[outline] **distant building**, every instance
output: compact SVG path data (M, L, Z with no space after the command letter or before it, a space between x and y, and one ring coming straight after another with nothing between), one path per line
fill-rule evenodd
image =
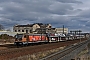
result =
M33 24L21 25L15 25L13 28L13 32L19 32L23 33L21 32L26 33L39 33L37 32L38 30L37 29L41 30L39 29L43 30L41 29L51 28L52 27L51 24L45 24L39 23L35 23Z
M43 33L41 34L50 33L55 33L55 31L56 33L55 28L40 28L36 29L37 33Z
M10 36L14 36L13 37L17 34L16 32L6 31L0 31L0 36L2 34L6 34Z
M68 28L56 28L55 31L56 29L56 33L62 33L67 34L68 32Z

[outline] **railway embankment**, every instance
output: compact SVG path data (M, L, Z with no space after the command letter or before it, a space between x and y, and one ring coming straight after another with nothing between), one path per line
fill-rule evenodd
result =
M76 60L78 59L81 60L90 60L90 43L88 43L88 44L85 49L84 49L76 56Z
M16 48L14 49L14 48L10 49L10 46L9 46L10 51L9 50L6 50L5 52L7 52L5 54L2 54L0 57L0 58L2 58L2 59L9 59L9 60L39 60L41 58L54 53L56 52L59 51L65 48L67 46L71 45L71 44L78 43L78 42L81 42L79 40L74 40L74 41L59 42L59 43L54 43L52 44L52 43L51 44L45 44L45 45L35 45L36 46L22 47L22 48ZM82 41L86 39L82 39ZM4 51L0 53L4 53ZM9 53L10 52L10 53ZM4 57L5 56L5 57Z

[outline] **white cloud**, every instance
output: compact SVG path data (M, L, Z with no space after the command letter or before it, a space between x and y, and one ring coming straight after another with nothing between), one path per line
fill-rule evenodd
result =
M90 6L89 2L90 2L89 0L85 1L86 0L7 0L9 1L5 0L0 0L0 21L3 21L1 22L0 23L0 24L4 25L7 29L7 27L12 27L16 24L22 24L37 23L37 22L40 23L38 22L43 23L50 23L54 26L57 27L62 27L62 25L64 25L68 28L69 26L69 29L84 29L82 30L86 31L90 28L87 28L90 26L89 23L88 24L90 18L88 17L90 16L89 11L90 9L89 4Z

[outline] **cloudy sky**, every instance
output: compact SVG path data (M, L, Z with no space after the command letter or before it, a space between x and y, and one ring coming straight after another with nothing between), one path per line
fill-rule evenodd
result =
M49 23L54 27L58 27L62 28L63 26L63 25L67 28L69 28L69 30L78 30L78 29L83 31L84 32L90 32L90 0L0 0L0 24L4 26L7 29L12 29L15 24L25 24L40 23Z

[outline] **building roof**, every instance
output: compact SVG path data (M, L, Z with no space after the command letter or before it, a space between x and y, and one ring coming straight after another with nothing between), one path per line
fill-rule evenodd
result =
M49 24L37 23L33 23L35 24L31 24L23 25L15 25L15 27L31 27L36 24L38 24L40 27L44 28L48 26Z
M38 24L40 26L44 24L42 23L35 23L33 24Z
M49 24L37 23L33 23L35 24L31 24L23 25L15 25L15 27L33 27L33 25L37 24L38 26L39 24L40 28L45 28L49 26Z
M15 27L32 27L34 25L32 24L29 24L25 25L15 25Z

